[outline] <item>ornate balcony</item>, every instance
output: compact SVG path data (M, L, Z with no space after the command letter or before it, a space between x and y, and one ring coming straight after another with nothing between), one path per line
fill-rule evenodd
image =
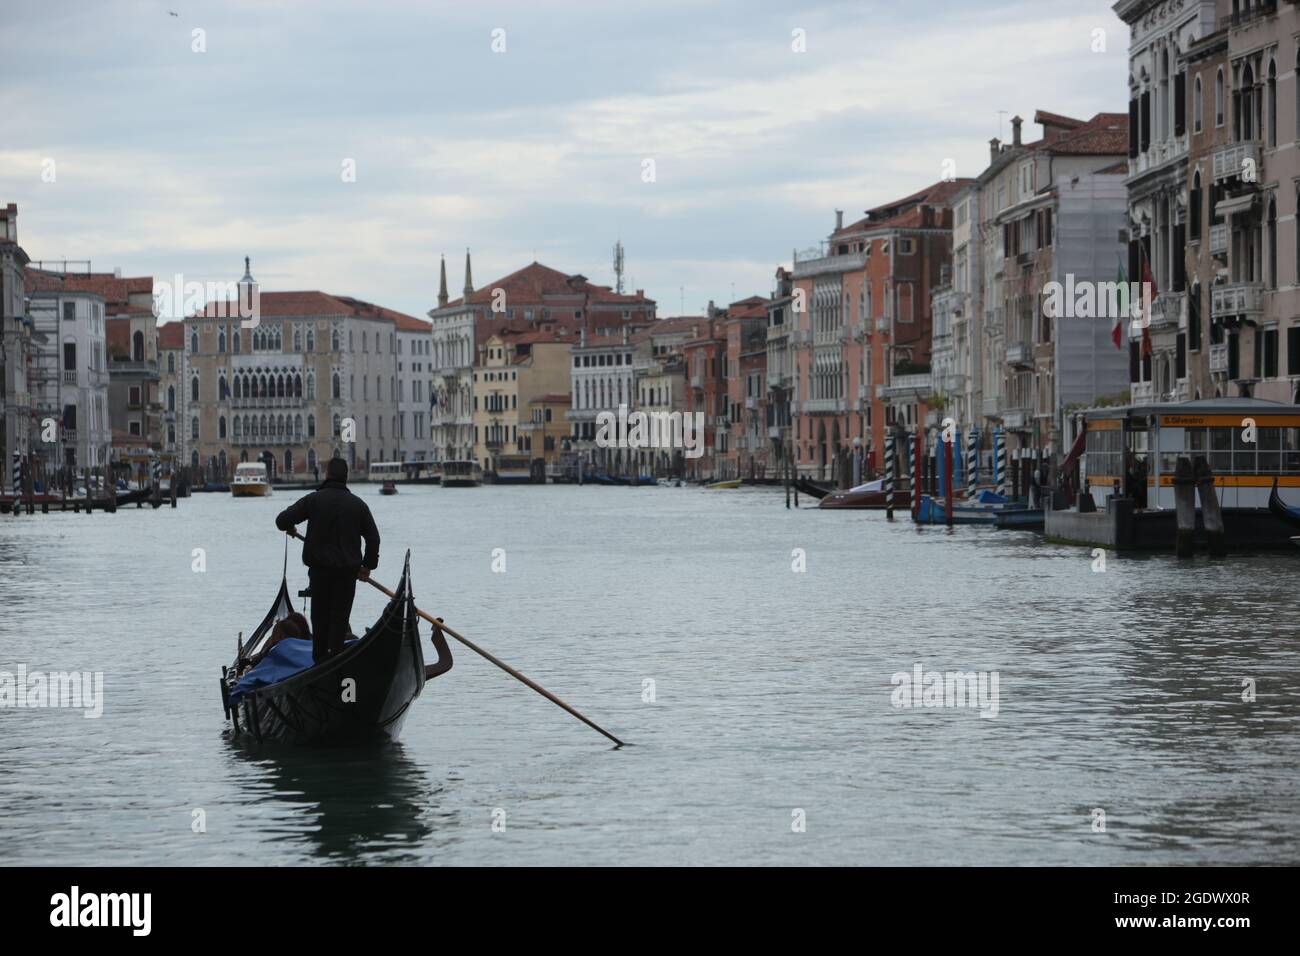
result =
M1226 255L1228 251L1230 233L1229 226L1225 223L1210 226L1209 248L1212 256Z
M1033 363L1032 345L1024 341L1015 341L1005 349L1005 358L1006 364L1016 367L1032 367Z
M1004 427L1011 429L1019 429L1027 427L1032 417L1032 410L1026 407L1019 408L1009 408L1002 411L1001 416Z
M1214 149L1212 156L1212 178L1215 183L1240 177L1245 183L1257 183L1261 172L1261 145L1258 140L1230 144Z
M1262 314L1264 293L1263 284L1259 282L1239 282L1212 287L1211 308L1212 319L1240 316L1249 316Z
M1132 382L1130 390L1132 404L1152 404L1155 400L1155 391L1153 382L1148 381L1146 382Z
M1209 371L1213 374L1227 374L1229 367L1229 357L1228 346L1225 342L1220 344L1210 344L1209 349Z
M1151 330L1155 331L1167 328L1178 328L1181 322L1186 301L1186 293L1165 292L1161 294L1151 306Z

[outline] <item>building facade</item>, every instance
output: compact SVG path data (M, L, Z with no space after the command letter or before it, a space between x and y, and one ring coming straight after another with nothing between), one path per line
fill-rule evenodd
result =
M428 313L432 325L434 385L432 416L432 449L436 460L480 458L475 452L473 398L473 370L479 351L488 338L500 332L555 331L562 329L575 338L582 329L592 338L620 334L624 326L645 324L655 319L655 304L639 290L629 296L590 282L583 275L569 275L536 262L476 289L473 283L470 255L467 251L463 294L458 300L449 299L444 260L441 270L438 305Z
M101 294L66 287L63 274L28 271L29 311L40 340L33 349L33 405L43 434L46 421L58 422L58 439L52 443L42 440L34 449L42 459L44 470L95 468L105 464L112 441L109 417L109 374L106 362L106 306Z

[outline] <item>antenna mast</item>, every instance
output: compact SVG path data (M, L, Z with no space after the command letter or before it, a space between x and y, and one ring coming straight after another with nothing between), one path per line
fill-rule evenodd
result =
M613 267L616 281L615 290L617 294L623 294L624 290L624 282L623 278L624 270L624 249L620 240L615 243L613 251Z

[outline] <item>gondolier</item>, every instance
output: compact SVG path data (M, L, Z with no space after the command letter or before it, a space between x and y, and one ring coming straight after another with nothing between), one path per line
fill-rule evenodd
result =
M275 521L279 529L287 532L303 521L308 522L303 551L303 563L309 568L313 659L318 662L341 651L349 631L349 619L358 580L366 580L378 564L380 537L368 506L347 488L348 465L342 458L333 458L326 465L326 480L317 491L302 498L281 513ZM361 548L362 539L365 545L364 555Z

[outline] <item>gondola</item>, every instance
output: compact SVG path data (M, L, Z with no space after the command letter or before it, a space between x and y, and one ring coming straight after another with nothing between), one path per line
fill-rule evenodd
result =
M278 681L257 686L257 680L241 680L240 673L279 620L294 611L285 577L271 608L246 644L240 647L233 665L223 668L221 683L222 703L235 735L266 743L318 746L382 744L397 739L411 705L428 681L452 667L452 656L441 631L435 628L431 636L439 661L425 666L410 582L408 551L399 585L375 624L360 637L348 642L341 653Z
M1300 509L1286 505L1279 496L1277 479L1274 477L1268 504L1269 511L1289 526L1300 528Z

